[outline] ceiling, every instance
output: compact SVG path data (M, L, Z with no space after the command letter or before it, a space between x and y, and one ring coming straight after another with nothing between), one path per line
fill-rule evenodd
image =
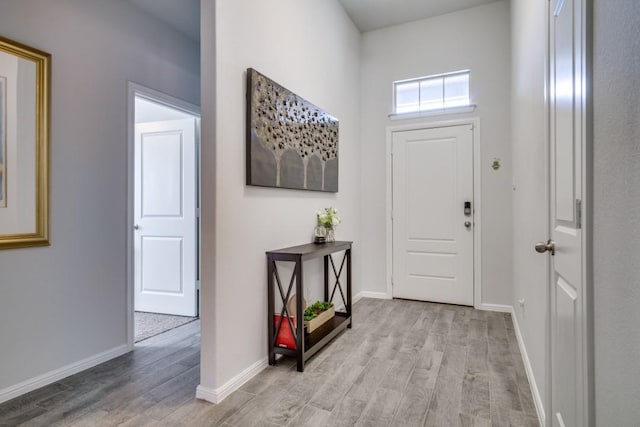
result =
M338 0L361 32L369 31L444 14L490 3L496 0Z
M200 0L128 0L132 3L144 11L167 24L196 42L200 41Z
M453 12L490 3L497 0L338 0L360 31L364 32ZM134 5L177 30L196 42L200 41L200 0L128 0Z

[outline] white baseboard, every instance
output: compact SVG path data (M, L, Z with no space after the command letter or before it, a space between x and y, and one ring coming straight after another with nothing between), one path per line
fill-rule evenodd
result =
M362 292L358 294L361 298L386 299L392 299L392 297L385 292L378 292L362 291Z
M491 304L482 303L475 307L475 308L479 310L498 312L508 313L512 313L513 308L509 305L493 304Z
M49 372L39 376L22 382L13 386L0 390L0 403L5 402L12 399L29 392L45 386L82 371L93 367L97 365L124 354L130 351L129 346L125 344L115 348Z
M539 421L541 427L545 427L545 413L543 403L533 373L533 371L523 339L520 330L514 307L511 307L511 314L515 332L520 351L531 390Z
M268 366L268 358L265 358L256 362L224 384L216 389L212 389L199 384L196 390L196 398L210 402L215 404L219 403L263 370Z

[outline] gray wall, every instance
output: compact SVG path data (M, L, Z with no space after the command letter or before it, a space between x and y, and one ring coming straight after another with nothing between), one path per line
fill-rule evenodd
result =
M0 17L1 35L48 52L52 54L51 155L51 247L3 250L0 255L0 396L15 385L124 346L126 342L126 250L127 162L127 80L133 81L194 103L199 104L199 45L172 31L124 1L72 0L61 1L37 0L2 0Z
M640 3L636 0L594 0L594 230L595 378L596 418L598 426L637 426L640 419L640 106Z
M534 398L541 407L545 402L545 368L547 348L546 334L548 291L548 269L549 257L538 254L532 249L537 241L545 240L548 233L548 182L544 179L547 168L547 137L545 125L546 109L545 104L546 10L544 1L511 0L511 38L512 58L511 99L513 174L513 298L511 304L514 308L514 321L518 325L534 377L532 382ZM524 300L524 307L520 307L519 300Z

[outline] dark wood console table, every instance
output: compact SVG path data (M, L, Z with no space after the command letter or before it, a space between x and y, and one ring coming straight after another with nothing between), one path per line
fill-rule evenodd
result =
M269 365L275 364L277 353L297 358L297 370L303 372L305 362L331 340L344 330L352 326L352 291L351 278L352 274L351 257L352 242L346 241L336 241L327 243L317 244L313 243L266 252L267 257L268 283L268 339ZM324 300L333 302L337 290L344 305L344 312L336 312L334 318L328 321L310 334L305 334L303 318L303 261L324 257ZM280 278L276 263L277 261L294 262L295 267L286 289ZM295 348L284 348L277 345L277 339L282 328L289 328L296 331L293 335ZM277 322L275 320L275 288L276 284L283 307ZM288 313L287 302L292 294L295 282L296 313ZM342 251L346 251L338 270L331 254ZM346 290L340 282L340 277L346 263ZM330 294L330 270L331 266L334 283ZM291 320L291 316L295 317L297 323L295 329Z

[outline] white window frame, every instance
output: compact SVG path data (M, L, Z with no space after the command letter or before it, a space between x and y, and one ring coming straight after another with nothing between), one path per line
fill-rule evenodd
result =
M469 75L469 93L470 91L471 74L470 70L462 70L458 71L402 80L394 81L392 87L393 102L392 107L393 112L389 114L389 118L393 120L404 119L408 119L447 114L466 113L475 111L476 105L471 103L471 99L469 96L469 105L450 107L444 107L446 96L445 91L444 78L459 75ZM443 108L405 112L397 113L397 85L404 84L411 82L415 82L419 83L436 79L443 79L442 98L442 102ZM418 105L420 105L420 98L418 98ZM420 97L420 91L417 96Z

